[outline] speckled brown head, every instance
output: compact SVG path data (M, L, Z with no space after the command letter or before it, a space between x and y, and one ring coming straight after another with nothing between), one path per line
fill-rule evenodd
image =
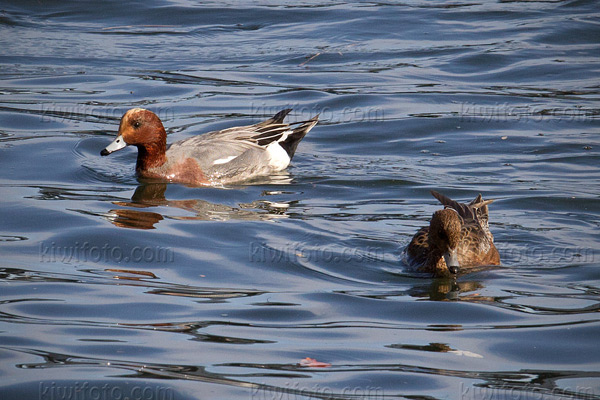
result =
M101 151L101 156L106 156L129 145L134 145L138 147L137 169L146 169L162 165L166 160L165 154L166 150L166 133L162 123L156 114L148 110L140 108L134 108L127 111L121 119L117 137L114 141Z
M458 252L457 252L461 237L462 219L455 210L451 209L438 210L434 213L430 223L428 242L430 249L437 255L443 258L450 273L455 274L459 272Z

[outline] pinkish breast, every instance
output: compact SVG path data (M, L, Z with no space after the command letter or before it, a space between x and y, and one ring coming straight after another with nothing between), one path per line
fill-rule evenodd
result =
M168 163L161 167L156 168L141 172L141 175L145 177L163 179L175 182L197 185L207 185L211 184L195 160L188 158L184 160L170 165Z

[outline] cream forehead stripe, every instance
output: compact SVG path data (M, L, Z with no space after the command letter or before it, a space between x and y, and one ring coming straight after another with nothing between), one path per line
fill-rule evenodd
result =
M134 114L141 112L147 111L146 109L140 108L135 108L128 110L124 115L123 120L128 121L130 117Z
M126 112L126 116L127 115L134 113L145 111L147 111L146 109L140 108L133 108Z

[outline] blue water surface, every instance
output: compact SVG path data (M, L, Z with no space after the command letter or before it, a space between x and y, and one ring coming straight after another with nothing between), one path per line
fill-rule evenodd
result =
M0 339L0 399L147 399L600 399L600 20L597 1L430 1L380 2L266 1L262 2L128 1L4 1L0 8ZM201 188L137 180L134 171L136 149L127 149L105 158L98 154L115 137L121 115L132 106L150 109L162 118L171 142L216 129L257 122L289 107L291 123L320 114L320 123L304 138L288 171L239 186ZM481 268L453 279L436 279L406 269L400 251L440 206L428 191L434 189L463 202L478 195L496 200L490 207L490 226L502 259L502 267ZM319 368L302 363L307 357L325 364Z

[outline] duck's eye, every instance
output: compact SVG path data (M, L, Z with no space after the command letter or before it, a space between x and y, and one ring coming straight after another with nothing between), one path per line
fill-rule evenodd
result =
M134 128L139 128L141 125L142 124L138 121L135 121L133 124Z

